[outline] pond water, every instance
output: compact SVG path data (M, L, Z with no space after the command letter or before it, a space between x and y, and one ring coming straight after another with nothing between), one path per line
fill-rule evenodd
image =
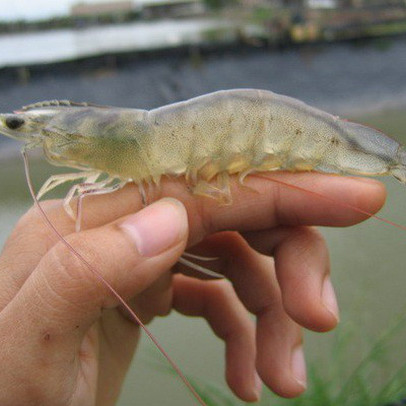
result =
M0 56L0 68L6 67L52 63L66 61L112 53L140 51L155 49L163 49L188 45L200 44L205 41L204 33L220 29L232 29L233 24L219 20L203 18L190 20L165 20L149 22L139 22L115 25L99 26L80 29L63 29L25 33L6 34L0 35L0 48L2 52Z

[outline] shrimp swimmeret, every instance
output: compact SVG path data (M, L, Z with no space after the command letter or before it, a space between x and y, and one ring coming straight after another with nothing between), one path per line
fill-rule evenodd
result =
M241 185L246 176L255 173L281 170L298 171L317 171L330 173L374 176L379 175L391 175L406 184L406 149L397 142L375 129L345 120L309 106L299 100L262 90L242 89L221 91L151 110L109 107L65 101L51 101L32 104L12 114L0 114L0 134L25 142L24 151L41 146L47 158L54 165L78 168L80 172L51 176L38 193L38 199L57 186L69 181L82 181L69 191L64 201L65 211L80 224L80 197L76 217L70 205L72 197L106 193L116 190L131 182L138 185L143 201L147 201L145 185L158 185L162 176L177 177L183 176L194 194L216 199L220 204L231 204L230 175L236 175ZM98 272L69 246L71 250L93 273ZM143 326L134 314L133 319ZM114 289L108 286L115 296Z

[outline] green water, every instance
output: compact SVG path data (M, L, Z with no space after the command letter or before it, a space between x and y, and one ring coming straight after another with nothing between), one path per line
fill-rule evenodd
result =
M349 367L343 371L343 378L349 374L351 363L355 364L359 358L359 351L369 346L388 325L391 319L406 310L406 297L404 293L406 284L406 232L380 223L375 220L370 220L361 225L344 229L322 229L330 248L332 268L332 278L335 284L342 314L341 328L354 331L354 340L344 357ZM151 329L171 355L188 373L204 381L209 381L224 385L223 343L213 336L204 321L182 317L174 314L164 319L158 319L152 323ZM119 402L119 406L140 405L146 406L165 405L190 405L194 403L189 394L174 376L152 366L160 357L148 342L144 339L128 376ZM31 204L26 188L21 160L7 160L2 163L2 170L0 174L1 193L0 198L0 243L2 244L18 218ZM389 111L362 117L357 120L378 127L406 144L406 114L402 111ZM335 333L322 334L308 333L306 337L307 359L317 365L322 373L335 354L331 354ZM394 180L384 179L388 192L388 200L380 215L402 224L406 224L406 189ZM381 367L382 379L406 361L406 352L403 344L406 340L406 335L395 339L398 344L393 346L393 360ZM32 165L33 176L37 186L55 169L36 161ZM281 404L276 397L271 405Z

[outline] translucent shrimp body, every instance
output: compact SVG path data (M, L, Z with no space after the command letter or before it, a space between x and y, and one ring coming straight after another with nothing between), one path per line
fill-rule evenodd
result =
M127 109L61 101L37 103L26 107L14 114L0 115L0 132L7 136L24 141L31 147L42 145L45 153L51 163L81 169L82 178L95 182L100 174L106 173L109 180L98 183L97 191L108 191L110 182L118 179L121 185L131 181L141 186L145 183L159 183L161 176L184 176L196 194L212 197L225 203L231 202L228 177L233 174L239 175L240 181L249 173L275 170L308 171L313 170L331 173L368 175L391 175L406 184L406 150L397 142L377 130L338 118L295 99L268 91L251 89L236 89L216 92L152 110ZM79 177L79 175L57 175L41 189L41 195L64 181Z

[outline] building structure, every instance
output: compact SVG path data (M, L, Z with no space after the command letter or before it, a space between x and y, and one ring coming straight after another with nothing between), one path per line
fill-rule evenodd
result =
M100 1L94 2L80 2L75 4L71 6L71 10L70 14L75 17L90 16L106 14L118 14L130 12L135 9L135 5L132 0L106 1Z
M164 17L176 17L189 16L201 14L205 11L205 6L203 0L98 0L94 1L84 1L74 4L71 8L71 15L75 17L96 16L104 15L108 14L113 15L117 15L129 13L138 13L143 17L147 18Z

